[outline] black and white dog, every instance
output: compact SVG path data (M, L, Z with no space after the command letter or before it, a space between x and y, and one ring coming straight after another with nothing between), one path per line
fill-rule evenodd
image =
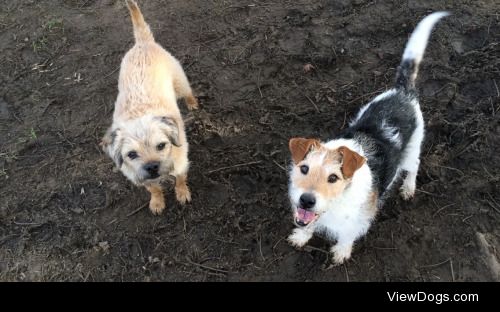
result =
M406 201L414 196L422 141L424 137L424 121L417 97L415 82L420 64L431 32L435 24L449 13L446 12L436 12L424 18L417 26L410 38L397 71L395 87L376 97L362 108L350 125L336 138L327 142L321 142L317 139L293 138L288 142L293 162L290 171L289 194L296 228L287 240L296 247L303 247L316 232L324 232L330 239L338 241L331 249L334 263L339 264L350 258L353 244L358 238L366 234L385 196L402 171L408 172L399 191L401 195Z

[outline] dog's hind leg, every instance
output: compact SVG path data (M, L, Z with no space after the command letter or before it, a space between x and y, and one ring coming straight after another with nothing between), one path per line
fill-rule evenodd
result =
M198 108L198 101L194 96L189 82L181 65L177 61L174 67L173 83L177 98L184 98L186 102L187 106L189 110L193 110Z
M418 168L418 162L416 166L415 164L416 169L411 170L406 170L407 174L400 189L400 194L404 200L408 200L412 198L413 198L416 188L416 180Z
M417 126L408 143L406 147L405 152L400 168L408 173L407 174L400 189L400 194L404 200L408 200L413 197L416 189L416 179L420 163L420 157L421 147L422 141L424 137L424 131L422 114L419 107L417 102L416 104L416 114Z
M157 214L155 215L161 214L165 207L165 202L164 198L163 191L160 185L156 184L151 185L145 187L151 194L151 198L149 207L153 214Z

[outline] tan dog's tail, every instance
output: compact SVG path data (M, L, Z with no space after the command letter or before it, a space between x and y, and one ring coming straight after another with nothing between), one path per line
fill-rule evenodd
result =
M154 41L153 35L148 25L144 20L144 18L136 2L132 0L126 0L127 5L130 12L134 30L134 34L136 42L139 43L143 42Z

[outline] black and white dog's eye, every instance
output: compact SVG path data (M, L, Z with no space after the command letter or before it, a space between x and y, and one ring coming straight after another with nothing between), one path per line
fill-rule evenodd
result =
M130 151L127 155L131 160L132 158L132 160L137 158L138 156L137 152L133 151Z
M330 183L334 183L338 180L338 176L334 174L331 174L328 178L328 182Z
M165 143L161 143L159 144L158 144L156 148L157 148L158 151L160 151L164 149L166 144Z
M300 169L301 173L305 174L304 175L308 173L309 167L307 165L303 165L299 167L301 168Z

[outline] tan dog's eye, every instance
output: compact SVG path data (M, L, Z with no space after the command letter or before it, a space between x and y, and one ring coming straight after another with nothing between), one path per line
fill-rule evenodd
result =
M157 148L158 151L160 151L164 149L166 144L165 143L161 143L159 144L158 144L156 148Z
M307 165L303 165L299 167L301 168L300 169L301 173L303 173L305 176L308 172L309 168Z
M131 160L132 158L132 160L137 158L138 156L137 152L133 151L130 151L127 155Z
M328 182L330 183L334 183L338 180L338 176L334 174L331 174L328 178Z

